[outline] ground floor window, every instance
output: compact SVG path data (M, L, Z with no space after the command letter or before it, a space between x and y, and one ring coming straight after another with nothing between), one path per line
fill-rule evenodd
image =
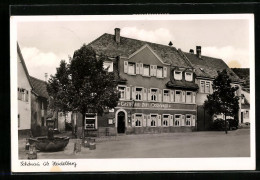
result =
M18 114L18 129L20 126L20 114Z
M175 115L174 126L180 126L181 116L182 115Z
M191 115L187 115L186 118L186 126L191 126Z
M157 116L158 115L151 115L151 126L155 127L156 126Z
M97 122L97 118L96 114L86 114L85 121L85 129L96 129L97 127L96 128Z
M141 127L142 118L142 114L136 114L136 119L135 126L137 127Z
M163 119L162 126L169 126L169 115L163 115Z

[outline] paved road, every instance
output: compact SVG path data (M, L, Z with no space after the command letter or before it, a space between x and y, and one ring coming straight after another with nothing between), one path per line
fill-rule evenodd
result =
M75 139L71 139L69 144L63 152L46 153L38 152L38 159L75 159L82 158L80 159L89 158L168 158L213 157L246 157L250 156L250 129L240 129L235 131L229 131L227 135L222 131L178 133L153 134L133 135L127 135L101 139L97 139L96 150L91 150L82 147L82 151L77 154L73 154L73 150ZM24 147L25 139L19 141L19 155L20 159L26 158L26 154Z

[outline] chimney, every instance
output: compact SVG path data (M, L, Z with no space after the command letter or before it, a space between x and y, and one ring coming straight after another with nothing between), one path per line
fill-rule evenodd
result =
M190 49L189 53L194 54L194 50L192 49Z
M45 82L47 82L48 78L48 73L45 73Z
M116 43L120 43L120 28L115 28L115 39Z
M198 57L201 58L201 46L196 46L196 52Z
M170 41L168 45L171 46L174 44Z

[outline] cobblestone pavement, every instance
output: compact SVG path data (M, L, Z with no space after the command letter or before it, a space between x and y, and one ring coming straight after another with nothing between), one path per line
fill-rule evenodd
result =
M74 145L77 139L71 139L64 151L48 153L44 152L37 152L38 159L68 159L101 158L168 158L213 157L246 157L250 156L250 129L239 129L234 131L229 131L227 135L222 131L216 131L196 132L151 134L129 135L121 135L114 137L104 137L96 138L96 149L92 150L82 147L80 153L76 154L73 153ZM25 138L19 140L19 159L26 159L27 157L25 149Z

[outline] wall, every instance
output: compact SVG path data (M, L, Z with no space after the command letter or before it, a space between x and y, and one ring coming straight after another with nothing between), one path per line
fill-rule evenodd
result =
M29 81L27 77L24 69L22 65L20 57L19 58L19 54L17 59L18 77L18 88L23 88L29 91L28 98L28 102L18 100L18 113L20 117L20 127L18 127L18 130L23 130L30 129L31 127L31 87Z

